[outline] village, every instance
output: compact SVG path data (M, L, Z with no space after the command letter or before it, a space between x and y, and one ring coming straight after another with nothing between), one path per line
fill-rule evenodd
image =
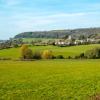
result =
M69 35L67 38L57 39L45 39L39 38L41 39L38 38L34 39L34 38L29 41L31 42L27 41L23 41L25 40L25 38L19 39L21 38L17 39L13 38L8 40L2 41L0 41L0 49L4 49L8 48L19 47L23 44L25 44L35 46L46 46L51 45L63 47L70 46L84 45L93 44L99 44L100 42L100 38L89 38L79 39L72 37L74 36Z
M74 45L80 45L93 44L99 44L100 43L100 39L98 38L89 38L81 39L77 39L73 38L70 34L67 39L62 39L55 41L55 45L58 46L74 46L72 45L76 46Z

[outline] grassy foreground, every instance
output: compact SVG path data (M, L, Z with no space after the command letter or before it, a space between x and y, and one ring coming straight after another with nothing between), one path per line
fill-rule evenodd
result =
M88 100L90 96L95 94L100 93L100 60L82 60L84 61L78 60L48 60L44 61L40 60L42 61L25 62L15 61L0 61L0 100Z

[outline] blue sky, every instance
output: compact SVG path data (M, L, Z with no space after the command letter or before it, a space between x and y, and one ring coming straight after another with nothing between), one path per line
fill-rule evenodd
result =
M12 37L17 34L21 32L30 31L48 30L61 29L71 29L76 28L95 27L100 27L100 0L0 0L0 39L7 39L10 37Z

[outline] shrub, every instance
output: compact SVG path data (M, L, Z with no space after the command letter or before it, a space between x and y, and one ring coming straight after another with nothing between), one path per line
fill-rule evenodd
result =
M63 59L65 58L61 55L59 55L55 58L59 59Z
M53 57L52 51L46 50L44 52L43 50L42 57L44 59L52 59Z
M10 58L0 58L0 60L13 60Z
M33 54L32 50L28 48L28 46L24 44L23 46L22 44L21 51L21 58L24 59L32 59L33 58Z
M37 51L33 54L33 59L41 59L41 52Z
M53 54L52 59L56 59L56 55L55 57Z
M26 51L25 49L25 53L24 58L27 59L33 59L33 53L31 49L27 49Z
M79 56L79 58L84 58L84 53L81 53Z
M79 56L75 56L74 59L79 59L80 57Z
M24 59L25 52L28 48L29 47L25 44L23 44L20 49L21 53L21 57L23 57Z
M85 54L85 56L89 59L96 59L100 58L100 48L94 48L94 49L86 51Z
M73 58L75 59L79 59L82 58L80 59L86 58L84 55L84 53L79 54L81 55L77 55Z
M72 57L70 56L68 56L67 59L72 59Z
M74 57L77 59L79 59L82 58L80 59L85 58L84 53L79 54L81 55Z

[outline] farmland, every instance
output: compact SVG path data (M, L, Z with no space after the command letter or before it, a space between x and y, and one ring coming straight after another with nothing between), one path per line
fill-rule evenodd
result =
M95 95L100 93L100 60L98 59L82 59L84 60L80 59L74 60L76 59L69 59L71 60L65 59L61 60L61 59L50 60L45 60L41 59L43 60L23 61L11 60L5 61L1 60L0 63L0 100L91 100L91 97ZM43 50L52 50L54 55L58 55L60 54L64 56L65 57L70 56L74 56L86 51L95 47L99 47L100 45L98 44L94 44L92 45L87 45L75 46L67 47L47 46L30 46L30 47L33 51L33 52L38 50L42 51ZM11 49L6 49L0 50L0 55L1 59L3 57L7 58L9 57L13 59L18 59L20 56L20 48L9 48Z
M43 60L39 61L28 62L14 61L5 61L1 62L0 60L0 100L87 100L89 99L91 95L98 94L100 91L100 60L82 60L84 61L78 60Z

